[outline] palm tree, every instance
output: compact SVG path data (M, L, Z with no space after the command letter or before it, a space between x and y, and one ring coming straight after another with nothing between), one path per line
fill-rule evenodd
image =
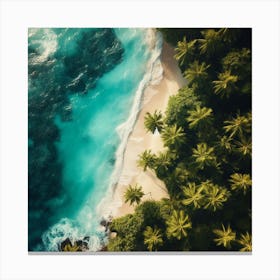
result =
M139 158L137 162L139 167L143 167L143 170L146 171L148 167L151 168L153 168L155 162L155 158L156 158L154 154L152 154L151 150L146 150L138 156Z
M214 211L214 212L218 209L222 208L224 203L227 201L230 195L229 191L226 190L226 189L214 184L209 181L208 181L201 183L201 187L203 188L205 196L205 202L204 209L208 209Z
M208 77L208 73L205 71L211 66L206 64L204 61L201 65L196 59L194 62L189 65L187 70L184 72L184 76L187 80L190 85L194 82L198 82L204 80Z
M221 34L213 29L209 29L201 32L204 38L202 39L198 39L198 41L200 45L199 47L201 55L202 54L207 54L211 55L215 53L219 53L221 46Z
M170 197L172 198L162 198L160 201L160 216L164 218L166 220L168 220L172 214L174 210L174 209L180 207L179 199Z
M163 125L162 117L163 117L161 112L156 110L153 114L147 112L144 119L144 124L147 130L153 133L157 130L156 129L160 132L161 132Z
M182 183L187 181L187 180L190 176L191 175L189 170L187 170L183 165L179 165L175 168L174 173L174 177L178 178L177 179L176 181L179 183Z
M232 248L231 247L231 242L233 242L234 241L236 237L236 233L232 231L232 230L228 224L228 226L226 230L223 224L222 225L222 229L214 229L213 232L218 236L214 240L219 247L221 245L228 249Z
M186 36L185 38L184 36L183 41L178 41L177 47L175 49L176 54L175 52L174 58L181 64L179 65L183 65L185 61L186 55L189 54L193 53L193 52L195 48L196 40L195 40L188 42L186 40Z
M181 203L179 197L179 195L175 196L177 197L163 198L160 201L160 213L161 217L162 217L166 220L168 220L172 214L174 210L179 208L181 207Z
M166 178L167 182L167 186L170 186L175 185L176 187L178 186L182 186L186 184L191 174L190 175L190 171L185 168L187 167L181 166L177 166L173 172Z
M229 120L224 121L225 126L223 128L225 129L226 133L230 133L230 138L236 135L242 136L244 133L245 132L250 132L251 128L251 122L250 115L246 116L243 116L239 114L238 113L236 117Z
M186 214L181 210L179 212L175 210L174 210L172 214L166 223L167 223L167 231L169 236L173 236L179 240L183 239L181 238L187 236L187 229L191 228L192 226L192 224L190 220L188 215Z
M169 152L167 151L165 152L160 152L156 158L155 159L155 164L156 170L160 172L161 173L168 171L168 169L171 163L171 156Z
M240 32L238 28L221 28L218 32L220 35L222 39L225 43L227 43L231 44L237 40L240 34Z
M197 209L201 207L203 203L204 196L203 191L203 187L199 186L195 186L197 185L194 183L188 183L188 187L185 187L182 189L185 199L182 200L182 204L186 205L192 205Z
M252 186L252 182L251 178L249 174L243 174L235 173L231 175L229 181L231 184L231 189L234 190L243 190L243 193L246 194L246 193L251 186Z
M193 128L197 127L201 129L205 128L211 124L212 118L212 112L213 112L211 108L196 106L196 109L188 111L189 115L186 120L189 122L189 127L192 128Z
M250 74L251 70L251 51L248 49L244 48L241 50L229 52L222 60L223 68L226 69L230 70L234 73L238 73L241 79L245 79L243 78Z
M62 251L67 252L75 252L80 251L80 247L78 246L76 242L75 241L74 245L70 244L71 243L66 244L62 250Z
M234 75L231 74L231 71L227 70L225 72L221 73L219 73L218 78L219 79L212 82L214 85L214 93L217 94L221 95L222 97L226 96L227 98L236 88L236 86L235 85L238 80L238 76Z
M182 128L181 127L177 127L177 124L170 126L166 126L163 130L161 135L165 146L169 147L171 149L181 147L179 146L185 142L185 133L184 133Z
M252 125L252 111L250 111L246 114L248 121L248 125L247 130L250 131L251 131Z
M245 156L251 156L252 154L252 142L251 138L246 138L242 136L240 140L241 141L235 141L235 150Z
M126 204L128 201L131 206L134 202L135 203L138 205L140 203L142 196L143 198L144 192L142 191L142 187L136 184L134 187L130 185L129 185L124 194L125 202Z
M242 252L251 252L252 250L252 238L251 236L247 231L245 235L241 234L241 238L238 240L236 241L243 246L242 247L240 250Z
M163 241L161 231L156 226L153 230L153 228L149 226L147 226L143 234L144 234L144 244L146 244L149 251L157 250L157 248L163 244Z
M231 152L233 150L232 139L233 138L226 136L224 136L219 140L218 145L219 146L228 151L229 152Z
M216 158L214 154L214 148L210 147L208 147L206 143L199 143L201 144L197 144L197 148L196 149L194 148L192 149L193 153L192 157L195 159L195 163L199 166L197 167L203 170L205 166L217 165L216 160Z

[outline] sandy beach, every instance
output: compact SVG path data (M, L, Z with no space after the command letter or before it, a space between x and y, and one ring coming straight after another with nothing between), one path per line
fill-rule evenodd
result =
M156 110L160 111L164 114L170 96L176 94L179 88L180 88L185 84L185 80L182 76L181 72L174 57L174 49L164 42L161 55L161 62L163 70L163 77L158 85L149 85L145 90L143 96L142 108L139 115L132 132L129 137L124 155L124 159L123 166L119 181L117 185L113 196L113 200L117 205L121 205L116 210L113 216L115 217L119 217L134 211L134 207L124 202L123 195L129 184L134 185L137 183L142 186L143 191L145 194L142 199L142 201L151 199L158 200L169 196L164 183L158 179L153 171L148 169L144 173L143 169L137 166L138 155L148 149L157 154L160 151L165 149L159 134L154 134L147 132L144 126L144 117L147 112L153 113Z

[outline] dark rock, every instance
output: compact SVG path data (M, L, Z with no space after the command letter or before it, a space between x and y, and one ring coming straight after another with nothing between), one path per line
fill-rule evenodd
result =
M60 246L59 251L63 251L63 249L64 249L66 245L68 245L72 246L72 244L69 238L67 238L62 242L61 242Z

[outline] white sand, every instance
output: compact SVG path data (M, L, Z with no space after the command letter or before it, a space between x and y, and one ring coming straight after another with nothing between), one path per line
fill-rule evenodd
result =
M185 81L174 57L174 49L164 42L161 57L161 61L163 69L163 77L158 85L152 85L147 87L144 93L143 100L143 105L133 130L128 139L124 159L123 167L119 182L116 187L113 198L116 204L121 200L122 202L121 206L116 211L113 217L119 217L134 211L134 207L124 202L123 196L125 191L129 184L135 185L137 183L141 185L145 194L142 199L142 201L149 199L158 200L169 196L164 183L156 177L155 173L148 169L145 173L143 169L137 166L138 155L144 151L150 149L154 154L164 149L162 141L159 134L154 135L146 130L144 126L144 117L147 112L153 113L155 110L159 110L164 113L170 96L176 94L179 88L181 88L185 83Z

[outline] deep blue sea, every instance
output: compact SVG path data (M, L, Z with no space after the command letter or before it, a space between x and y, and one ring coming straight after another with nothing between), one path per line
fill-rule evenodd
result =
M58 251L60 245L67 237L73 242L85 238L91 251L99 250L106 244L107 236L104 227L100 226L103 215L103 209L109 206L101 203L117 181L121 169L123 153L127 139L139 112L143 90L156 76L155 70L161 51L161 39L159 33L154 39L152 30L144 29L42 28L30 28L28 34L28 247L29 251Z

